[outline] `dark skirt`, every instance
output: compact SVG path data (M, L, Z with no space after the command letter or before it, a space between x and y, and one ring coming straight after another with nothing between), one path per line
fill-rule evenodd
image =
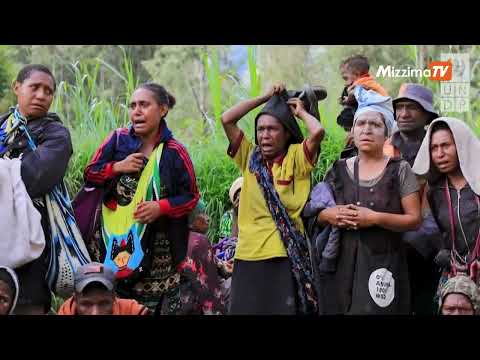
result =
M51 292L46 280L47 266L47 247L45 249L40 257L27 264L15 269L16 274L18 278L20 290L17 306L43 306L45 313L46 313L50 310L51 302Z
M287 257L256 261L251 261L235 260L232 278L230 306L229 315L296 315L295 296L295 286L290 263Z
M409 247L407 250L407 258L411 289L411 299L412 313L415 315L435 315L438 310L437 305L434 300L441 274L440 271L432 260L423 258L415 249Z

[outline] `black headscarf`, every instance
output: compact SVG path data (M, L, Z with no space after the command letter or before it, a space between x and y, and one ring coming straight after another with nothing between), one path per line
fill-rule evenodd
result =
M272 96L268 101L264 107L258 114L255 119L255 144L259 145L256 133L258 119L261 115L266 114L270 115L274 117L281 122L290 133L291 137L289 144L300 143L302 142L304 138L299 126L287 102L289 98L287 91L283 90L280 94Z
M288 145L302 142L304 138L299 126L287 102L291 98L298 98L302 100L307 111L316 118L320 120L318 109L318 101L325 99L327 96L327 90L322 86L315 86L305 85L303 89L299 91L294 90L292 91L283 90L280 94L272 96L260 112L255 119L255 144L258 144L256 133L258 119L261 115L266 114L273 116L282 123L291 135Z

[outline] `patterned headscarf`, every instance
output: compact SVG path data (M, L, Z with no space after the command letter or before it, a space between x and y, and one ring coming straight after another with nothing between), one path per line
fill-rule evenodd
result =
M27 122L26 118L22 116L19 110L18 105L9 109L11 113L8 117L4 122L0 128L0 156L10 156L7 152L8 145L12 143L15 138L20 131L24 131L26 126ZM34 143L27 132L25 132L29 141L30 145Z
M468 276L462 275L457 275L457 276L450 278L443 286L441 290L441 297L439 303L439 310L440 312L445 298L448 294L456 293L463 294L469 299L473 306L476 315L479 310L479 305L480 295L479 290L475 283Z
M361 86L356 86L354 90L354 94L356 99L358 103L358 107L355 113L353 122L352 131L355 124L360 115L367 112L375 112L380 113L383 117L384 122L387 129L388 137L390 136L395 123L394 118L394 114L392 102L392 97L383 96L372 90L366 90Z

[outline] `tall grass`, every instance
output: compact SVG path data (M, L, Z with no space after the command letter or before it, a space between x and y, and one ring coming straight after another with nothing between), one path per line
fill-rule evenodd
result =
M78 62L68 66L74 75L74 81L70 83L63 82L59 84L53 108L61 117L66 125L70 129L74 150L65 179L71 196L74 197L83 183L83 171L96 150L111 131L129 124L127 102L138 82L126 53L124 53L124 65L122 69L117 69L100 59L93 63ZM216 243L218 239L218 230L220 217L231 205L227 194L231 183L240 175L240 171L226 153L228 142L219 124L221 112L228 106L246 96L257 96L260 92L261 86L257 68L255 49L249 46L249 62L250 80L249 89L240 89L235 96L226 97L222 90L222 82L224 78L219 69L218 56L214 50L205 56L204 61L207 72L212 101L212 111L215 115L216 125L213 131L207 137L201 136L184 139L183 134L174 134L184 141L193 162L199 189L210 219L209 238ZM319 109L322 123L328 133L322 145L322 152L313 176L314 182L319 181L341 151L345 134L335 123L338 106L321 102ZM123 80L124 86L123 94L117 97L105 97L99 89L104 88L104 84L99 83L99 72L102 66L110 69L112 74ZM239 122L246 135L253 138L253 120L256 113L252 112ZM175 117L176 112L172 111L171 119Z
M335 101L330 101L329 103L323 102L319 102L319 107L320 121L325 129L326 135L321 144L321 152L315 169L313 175L312 183L315 184L323 179L326 172L331 166L335 160L339 158L340 153L344 147L346 134L344 130L336 124L336 117L340 111L340 107Z
M207 139L190 144L192 160L194 164L198 183L210 217L209 238L215 242L218 238L218 227L221 216L231 205L228 196L228 191L232 182L241 175L239 170L226 153L228 142L220 126L216 126L216 131ZM327 134L322 144L321 153L312 176L313 184L321 180L328 169L338 157L344 146L345 132L336 123L336 116L341 109L335 100L328 103L323 102L319 103L319 111L322 124L325 128ZM255 97L260 95L262 86L257 64L256 46L248 46L248 57L249 83L248 89L240 89L242 97L236 100L243 100L246 96ZM221 88L222 74L214 68L219 65L215 60L215 52L211 52L212 59L204 59L204 63L208 64L207 71L210 88L214 99L225 98L217 92ZM253 138L254 130L254 119L261 107L253 110L239 121L239 125L248 138ZM219 108L225 109L225 104L219 104L213 100L212 105L218 124L220 117L216 115ZM306 136L305 128L300 120L300 127Z
M74 150L65 179L72 198L77 193L83 182L83 172L85 167L97 148L111 131L128 124L128 100L138 84L138 79L135 74L131 62L123 48L123 68L118 69L98 58L95 62L79 62L69 65L69 69L74 75L74 81L70 83L62 82L58 85L58 89L52 110L59 114L71 133ZM220 72L218 52L214 49L204 55L203 61L208 80L212 109L216 122L213 132L206 137L201 135L195 137L178 133L174 135L183 140L188 150L195 168L197 183L210 218L209 239L215 243L218 239L218 227L221 216L231 206L228 196L228 190L234 179L240 176L240 171L226 153L228 143L220 124L220 117L225 108L248 96L254 97L259 95L262 87L261 78L257 64L256 46L248 46L248 57L249 83L245 89L239 82L225 93L228 77ZM326 136L321 145L321 153L312 176L313 185L322 179L327 170L338 157L344 145L345 133L336 123L336 117L341 108L330 93L328 99L319 104L320 121L326 130ZM124 84L123 93L117 97L107 96L101 90L107 87L98 77L101 67L105 67ZM255 109L242 119L238 124L249 138L253 138L253 119L260 109ZM407 49L414 64L418 63L418 48L411 44ZM469 120L478 126L478 118ZM174 109L169 117L176 118ZM305 128L300 120L301 127L305 134Z
M248 64L250 83L250 88L249 92L251 98L256 97L260 95L262 84L261 86L261 81L260 76L258 73L257 50L257 46L251 45L247 47ZM258 107L251 112L254 118L259 111Z
M211 97L211 101L214 113L214 116L217 123L219 123L222 112L222 78L220 74L220 71L218 55L218 51L216 48L212 48L210 56L207 51L204 53L203 58L204 66L206 70L208 81L209 89Z
M200 190L202 199L206 205L206 209L210 219L210 223L208 235L209 239L215 243L218 239L218 229L220 219L223 213L231 207L228 195L228 191L233 180L241 175L239 170L226 153L228 144L226 140L218 134L214 134L210 140L198 143L188 146L189 151L193 162L197 179L197 184Z
M101 64L90 65L76 63L69 66L74 75L74 83L68 83L62 82L59 86L53 106L53 110L59 114L70 131L74 150L65 179L71 196L77 193L83 182L83 170L95 151L111 130L126 125L127 113L125 104L116 99L106 99L97 93L98 86L97 77Z

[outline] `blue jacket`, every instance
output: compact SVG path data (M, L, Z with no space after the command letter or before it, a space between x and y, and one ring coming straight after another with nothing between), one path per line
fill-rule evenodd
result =
M174 139L164 119L160 124L157 140L157 144L164 142L164 146L159 165L161 183L159 204L162 215L166 215L168 237L171 241L173 262L176 266L183 260L187 252L188 236L188 214L195 208L200 196L197 186L192 162L184 146ZM118 175L113 172L113 164L124 159L129 155L139 151L142 145L140 138L136 136L131 126L127 128L121 128L112 132L100 146L87 166L84 172L85 186L90 187L105 188L104 204L112 209L116 208L117 204L110 190Z
M159 203L162 213L172 218L178 218L188 215L195 207L199 199L199 194L192 162L184 146L174 139L164 119L160 125L156 144L165 143L159 166L162 188ZM113 172L113 164L124 159L129 155L139 151L142 145L140 138L134 134L133 127L117 129L110 134L97 150L84 172L85 186L105 187L118 175ZM107 206L115 208L116 204L113 199L109 199Z

